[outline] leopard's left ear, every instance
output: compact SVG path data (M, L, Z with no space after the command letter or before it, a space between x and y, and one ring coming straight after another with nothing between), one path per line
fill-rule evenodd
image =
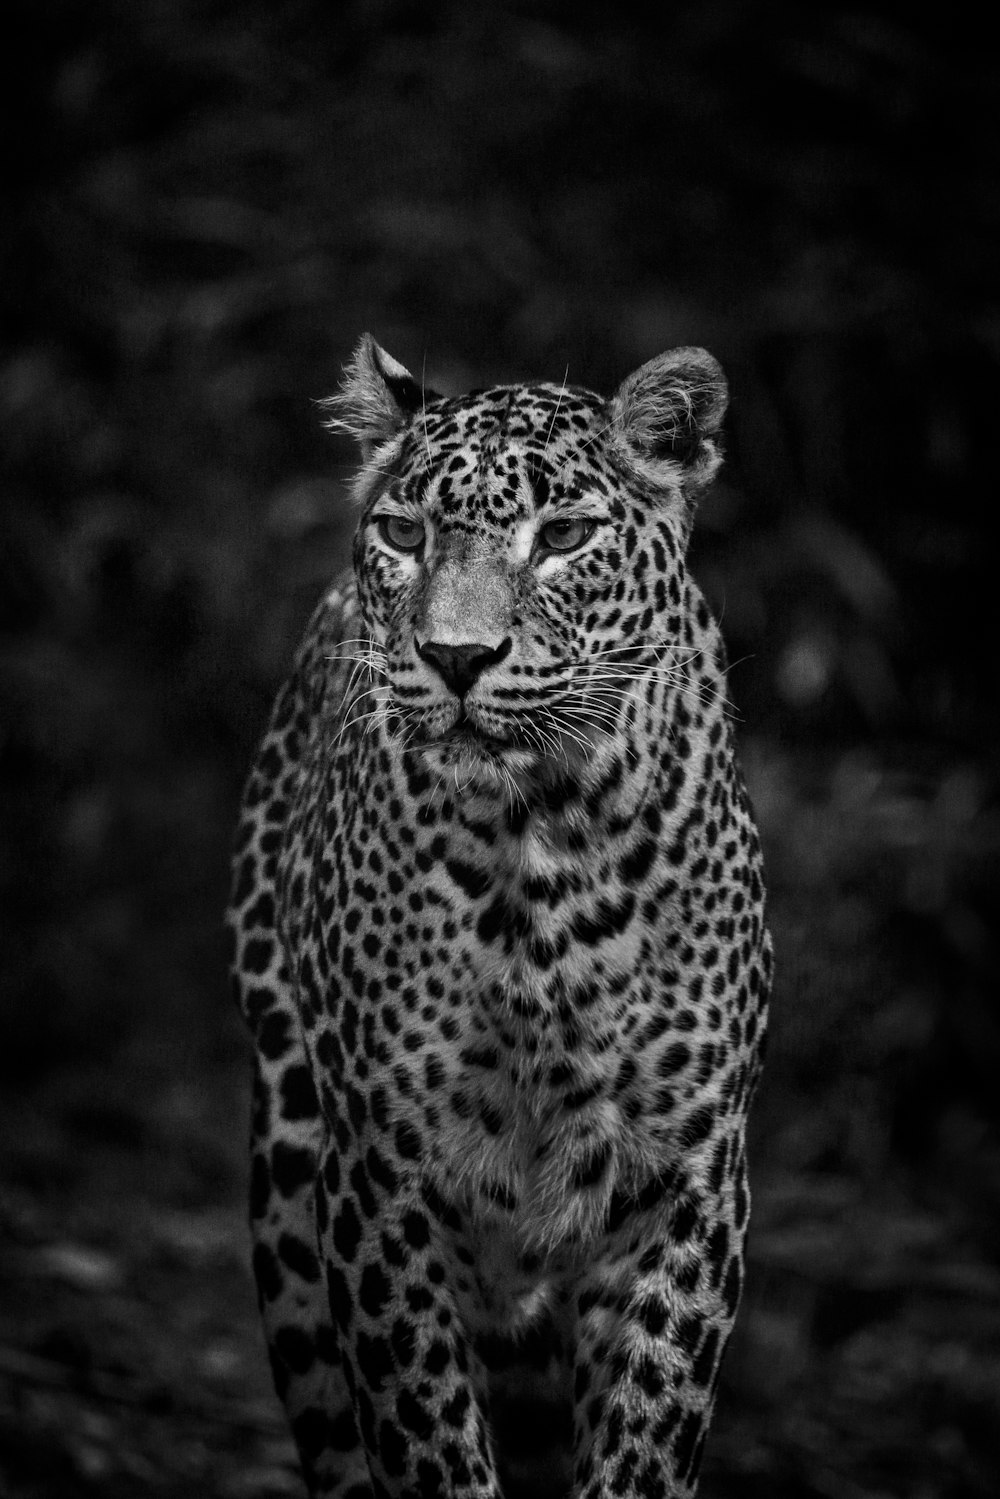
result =
M398 433L422 407L426 400L435 398L436 392L424 391L405 367L380 347L370 333L365 332L345 370L341 387L334 395L320 403L326 414L324 424L329 430L346 433L357 441L366 461L376 446Z
M682 347L663 353L636 370L624 380L610 402L610 429L623 457L634 468L659 487L676 484L692 495L708 484L721 464L722 456L718 434L728 403L728 388L721 366L704 348Z

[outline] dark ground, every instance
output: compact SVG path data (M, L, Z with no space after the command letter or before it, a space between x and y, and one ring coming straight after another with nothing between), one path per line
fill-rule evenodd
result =
M640 24L628 6L288 1L18 0L9 5L0 249L2 465L0 576L0 985L0 1494L35 1499L162 1494L238 1499L298 1492L256 1325L243 1219L246 1049L226 996L219 922L238 784L305 613L345 547L347 450L322 435L315 410L364 327L438 389L535 374L604 388L673 343L705 342L730 369L734 396L726 477L702 509L695 568L724 617L748 770L767 846L779 969L771 1058L755 1121L753 1265L702 1485L721 1499L993 1499L1000 1490L1000 1016L995 983L998 858L995 525L1000 181L995 123L1000 57L954 6L923 23L881 8L828 9L704 0Z

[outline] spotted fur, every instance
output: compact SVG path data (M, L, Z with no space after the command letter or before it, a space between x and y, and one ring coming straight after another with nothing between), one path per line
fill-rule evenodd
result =
M256 1044L251 1200L255 1273L276 1378L312 1495L497 1497L504 1460L490 1425L490 1397L512 1346L546 1346L547 1386L564 1400L578 1497L693 1495L723 1352L740 1299L748 1208L744 1128L761 1058L771 966L757 836L733 752L721 636L683 562L695 499L717 468L726 383L704 350L673 350L633 373L610 401L566 385L503 386L449 400L427 393L366 335L328 414L360 442L354 571L321 601L281 694L248 784L236 851L231 917L238 998Z

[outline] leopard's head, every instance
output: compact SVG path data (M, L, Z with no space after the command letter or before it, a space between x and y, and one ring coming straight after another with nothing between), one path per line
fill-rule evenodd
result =
M362 462L354 487L360 512L354 548L359 601L370 640L361 650L373 675L371 699L395 740L424 754L435 768L452 770L456 782L530 778L559 767L581 768L619 743L632 699L650 672L664 671L684 648L685 554L694 502L721 462L718 433L727 403L726 383L716 359L700 348L680 348L660 355L630 375L609 400L566 383L500 386L451 399L429 392L366 334L357 349L339 393L326 403L331 427L351 434L361 446Z

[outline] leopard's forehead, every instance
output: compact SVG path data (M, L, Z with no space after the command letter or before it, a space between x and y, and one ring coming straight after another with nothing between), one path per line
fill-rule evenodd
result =
M453 430L472 443L507 439L536 440L543 446L559 435L581 438L602 424L606 403L600 396L583 388L549 383L498 386L432 402L426 408L429 425L445 441Z
M601 467L599 440L607 424L606 401L584 388L546 383L528 385L498 386L457 397L431 401L414 416L399 454L401 476L425 475L431 470L448 478L447 489L494 487L505 476L528 472L534 482L536 505L549 498L545 481L561 477L560 489L571 490L576 466Z

